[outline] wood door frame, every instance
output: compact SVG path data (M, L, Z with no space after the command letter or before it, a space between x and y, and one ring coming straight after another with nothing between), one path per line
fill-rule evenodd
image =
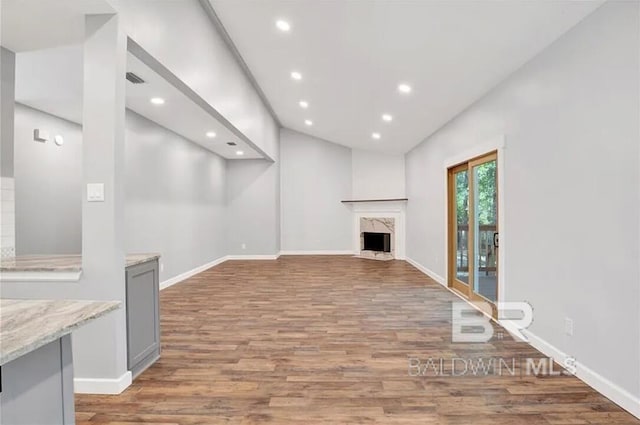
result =
M499 188L499 176L500 168L498 162L499 158L498 150L493 150L447 168L447 232L448 236L447 257L447 286L472 301L484 301L490 303L493 307L493 316L496 317L497 313L495 306L500 299L499 271L500 254L496 255L496 302L492 301L474 291L475 271L475 197L473 167L496 160L496 198L500 199ZM455 175L465 169L468 173L469 207L468 214L469 218L467 239L468 284L457 281L457 263L456 259L457 231L456 227L457 209L455 202ZM496 231L500 232L499 218L501 213L499 201L496 205Z
M468 297L469 291L469 285L457 280L457 231L456 227L457 217L457 207L455 203L455 175L462 171L468 171L467 163L462 163L448 168L447 185L448 185L447 196L447 230L448 234L447 263L448 271L447 286L452 289ZM469 252L467 247L467 254Z

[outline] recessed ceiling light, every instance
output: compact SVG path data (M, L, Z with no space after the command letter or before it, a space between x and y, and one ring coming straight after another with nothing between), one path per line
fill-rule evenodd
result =
M214 138L216 137L216 133L214 131L210 131L206 133L206 136L209 138Z
M406 94L411 92L412 90L411 86L405 83L402 83L398 85L398 89L401 93L405 93Z
M313 122L312 121L307 119L307 120L304 121L304 123L308 126L312 126L313 124Z
M158 97L153 97L155 98L151 98L150 101L152 104L159 105L163 105L165 102L166 101L162 98Z
M235 152L237 156L241 156L245 154L244 153L242 150L238 150Z
M383 114L382 116L382 120L387 122L391 122L393 119L393 117L389 114Z
M371 137L376 140L381 138L381 137L380 133L375 132L373 133L372 133Z
M309 105L307 101L301 100L299 103L300 107L304 108L304 109L308 108Z
M302 76L300 72L296 71L292 71L291 74L291 78L298 81L302 79Z
M291 26L290 25L287 21L282 20L278 20L277 22L276 20L276 27L281 30L281 31L286 32L290 31Z

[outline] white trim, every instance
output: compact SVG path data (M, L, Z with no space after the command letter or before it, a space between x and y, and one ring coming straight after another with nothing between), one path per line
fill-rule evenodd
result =
M299 255L355 255L354 251L350 250L307 250L309 251L301 250L296 250L288 251L280 251L280 255L290 255L294 256Z
M82 274L82 270L76 271L4 271L0 272L0 281L3 282L72 282L79 281Z
M213 267L230 260L275 260L279 258L280 254L273 255L230 255L224 256L210 262L178 275L164 281L160 283L160 290L165 289Z
M279 254L269 255L230 255L226 256L226 260L275 260L279 258L280 254L278 253Z
M81 394L111 394L113 395L121 393L132 384L132 375L130 371L128 371L118 378L113 379L95 378L74 378L74 392Z
M596 391L609 399L636 417L640 419L640 399L586 366L576 361L577 372L575 376ZM527 343L537 350L541 352L546 356L553 358L555 362L561 365L563 364L568 355L546 341L531 332L527 330L520 330L528 339ZM450 292L473 307L479 309L473 303L447 286L446 285L446 280L414 260L407 258L406 261L415 267L424 274L441 284ZM518 332L512 333L513 329L507 322L501 321L496 321L494 318L479 310L493 321L497 323L510 333L516 336Z
M405 260L416 268L423 273L440 284L446 287L446 279L416 261L412 259L407 257Z
M227 257L222 257L188 271L180 274L164 281L160 283L160 291L167 288L191 277L208 269L215 266L220 264L226 261Z
M575 376L592 388L612 401L636 417L640 419L640 399L596 372L579 362L576 362L577 371ZM562 365L568 355L546 341L531 332L527 330L522 330L523 334L529 339L529 344L547 356L553 358L554 361Z

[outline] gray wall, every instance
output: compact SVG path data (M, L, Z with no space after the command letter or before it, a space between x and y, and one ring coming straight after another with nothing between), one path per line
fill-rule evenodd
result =
M263 160L229 160L226 167L227 177L227 253L231 255L276 255L280 250L280 210L279 163L273 163Z
M220 157L127 109L126 118L125 162L125 248L127 252L161 252L164 269L159 277L163 281L226 255L225 240L225 161ZM18 254L81 254L82 155L82 128L78 125L19 104L16 108L16 215L17 244ZM65 142L61 148L52 142L40 143L33 141L33 128L46 129L51 135L60 134L64 136Z
M351 198L352 166L351 149L290 130L285 129L281 131L281 173L282 251L332 251L352 250L352 217L350 209L340 201Z
M16 103L15 112L15 171L16 251L17 255L40 254L80 254L82 241L81 229L82 213L82 127L76 124ZM40 129L48 132L51 139L58 134L64 136L64 145L58 146L51 140L45 143L33 141L33 129Z
M161 262L164 267L159 279L163 281L226 255L225 248L225 161L220 157L131 111L127 111L125 152L126 164L125 208L126 250L130 252L158 252L162 254Z
M533 333L632 394L639 395L640 278L638 269L639 247L639 104L639 11L637 2L608 2L520 70L406 156L408 202L407 255L439 275L445 277L445 161L501 134L506 134L504 166L504 226L501 230L507 301L530 301L534 309ZM564 335L565 317L574 320L574 337Z
M14 148L12 143L14 127L14 118L15 78L15 54L7 49L0 47L0 149L0 177L13 177L14 170L13 166Z

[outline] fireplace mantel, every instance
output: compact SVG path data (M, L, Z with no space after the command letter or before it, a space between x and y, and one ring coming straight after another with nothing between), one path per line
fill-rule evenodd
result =
M404 202L408 201L408 198L390 198L388 199L369 199L347 200L343 200L340 202L345 203L360 203L381 202Z

